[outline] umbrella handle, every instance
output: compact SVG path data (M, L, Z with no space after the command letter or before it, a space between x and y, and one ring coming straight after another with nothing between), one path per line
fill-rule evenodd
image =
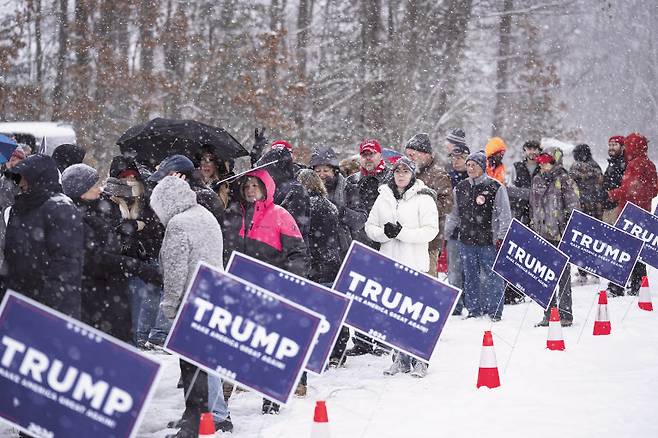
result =
M238 174L225 179L220 181L214 184L220 185L223 183L231 181L242 176L255 170L257 170L279 162L281 160L276 160L258 166L247 170Z

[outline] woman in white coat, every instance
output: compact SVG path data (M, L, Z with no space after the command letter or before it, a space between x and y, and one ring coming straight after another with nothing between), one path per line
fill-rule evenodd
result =
M365 226L365 231L370 239L381 243L380 252L393 259L415 270L427 273L430 267L430 261L428 245L439 232L439 222L435 199L436 193L415 177L416 169L415 163L407 157L401 157L393 167L393 177L388 184L379 187L379 194L372 208ZM391 367L384 371L384 375L393 375L400 372L409 373L415 377L424 377L427 372L427 364L412 358L404 353L399 353Z

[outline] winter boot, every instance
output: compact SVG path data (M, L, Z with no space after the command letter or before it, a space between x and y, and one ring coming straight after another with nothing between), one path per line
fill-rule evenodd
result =
M307 393L307 385L303 384L304 383L299 383L295 391L295 396L301 398L302 398L306 397Z
M401 359L399 354L398 357L388 369L384 370L383 374L388 376L392 376L397 374L401 372L404 373L409 373L411 370L410 364L405 362Z
M549 320L548 320L545 315L544 318L539 322L535 324L535 327L548 327L549 325Z
M278 404L266 399L263 399L262 410L262 414L266 415L267 414L279 414L279 410L280 406Z
M353 347L347 350L346 353L347 356L359 356L368 354L372 352L372 349L371 349L359 344L358 344Z
M223 380L222 384L223 396L226 403L228 403L228 401L234 389L234 385L231 383Z
M428 365L425 363L420 361L416 361L415 365L414 365L410 375L413 377L419 378L423 378L427 375L428 369Z
M230 415L225 419L225 420L217 422L214 423L215 427L216 432L223 432L232 433L233 429L233 426Z

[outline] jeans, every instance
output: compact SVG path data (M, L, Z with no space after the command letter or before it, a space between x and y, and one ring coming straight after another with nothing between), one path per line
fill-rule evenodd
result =
M455 239L448 239L446 242L446 246L448 270L448 283L453 286L463 290L463 268L460 254L461 242ZM457 314L461 314L464 304L464 294L462 294L453 311Z
M152 284L144 282L141 278L134 276L129 279L128 284L131 297L133 332L133 340L135 344L147 342L149 334L155 323L162 291L156 286Z
M164 344L172 325L173 321L167 318L162 312L161 308L158 306L157 316L153 327L150 331L148 338L149 342L153 343L153 344L162 346Z
M503 300L504 290L503 280L491 270L496 256L496 247L492 245L483 246L466 244L461 242L461 259L463 267L465 304L469 312L469 316L481 316L487 314L493 318L501 318L504 304Z
M209 408L212 413L215 422L220 422L226 419L230 414L227 404L224 398L222 379L215 375L208 374L207 380L208 382L208 404Z

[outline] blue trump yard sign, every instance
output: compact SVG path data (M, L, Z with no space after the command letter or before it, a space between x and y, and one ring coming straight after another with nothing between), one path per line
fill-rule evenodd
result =
M561 276L568 263L569 258L547 241L518 221L514 219L510 225L497 256L492 269L504 279L521 292L528 296L545 309L549 306L552 297L558 285Z
M577 210L573 210L561 240L558 248L568 256L571 263L589 272L604 278L624 288L637 260L643 245L642 241L629 234Z
M429 360L438 342L441 333L456 304L461 291L434 278L407 267L358 242L353 242L336 279L333 288L352 297L353 301L347 316L346 324L384 343L425 361Z
M645 243L639 257L644 262L658 269L658 218L635 204L628 202L625 206L616 223L615 226L641 240Z
M86 325L14 292L9 291L0 306L0 417L31 435L42 437L135 437L145 407L153 392L160 372L160 364L127 345Z
M321 374L330 355L348 311L351 299L347 296L293 274L234 251L227 266L227 272L300 305L322 314L324 318L321 324L319 337L306 367L310 371Z
M318 336L322 316L312 311L227 273L218 271L204 264L199 264L195 276L186 293L165 345L166 349L205 369L249 388L271 400L285 405L293 392L307 362Z

